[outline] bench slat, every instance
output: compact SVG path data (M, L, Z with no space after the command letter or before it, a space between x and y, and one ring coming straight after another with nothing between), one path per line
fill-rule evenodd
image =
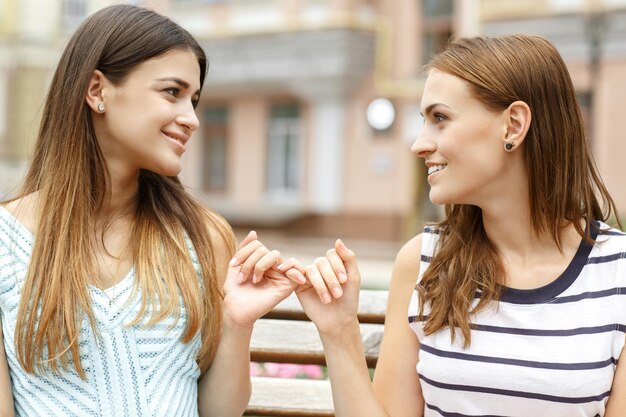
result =
M376 323L383 324L387 305L388 295L388 291L374 290L362 290L360 292L358 316L359 322L364 323ZM297 320L307 321L308 319L304 313L295 293L291 295L276 306L271 312L266 315L266 318L278 319Z
M325 358L322 344L315 325L310 322L269 319L260 319L255 324L250 345L251 349L251 360L258 362L269 362L314 364L325 365ZM369 367L375 367L382 340L384 328L383 324L361 324L361 335L365 350L366 358Z
M328 380L314 380L252 377L252 394L245 416L272 416L281 417L285 416L316 417L323 417L334 416L331 388Z
M319 335L314 324L310 322L302 310L296 296L293 294L255 324L251 342L251 360L259 362L296 363L325 365L325 356ZM328 380L313 380L286 378L252 377L252 395L245 416L268 417L334 417L331 386ZM383 336L385 312L387 306L388 292L383 290L361 290L358 315L367 364L371 367L375 367Z

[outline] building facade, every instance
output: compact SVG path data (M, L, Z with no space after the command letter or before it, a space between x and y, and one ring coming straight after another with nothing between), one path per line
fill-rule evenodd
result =
M403 240L418 231L423 221L436 219L441 212L429 202L424 164L410 153L409 147L421 128L419 104L423 82L421 65L453 35L494 34L521 32L543 34L555 43L566 59L588 119L592 144L601 173L622 210L626 210L626 188L619 185L626 172L618 159L626 152L626 141L620 141L626 119L619 117L626 92L626 0L531 0L146 0L134 2L163 12L188 29L203 45L211 62L198 113L202 125L189 143L181 179L235 226L278 229L286 234L313 236L336 236L382 240ZM87 15L111 2L100 0L2 0L0 14L0 192L8 193L23 171L34 137L46 88L63 45L75 27Z
M425 57L443 44L451 35L471 25L459 18L461 7L473 2L394 0L282 0L212 1L171 0L154 2L154 6L184 25L201 41L209 56L211 66L200 107L201 129L188 154L183 179L234 225L259 228L272 227L296 235L342 236L375 239L403 239L414 233L418 226L413 219L436 216L438 212L426 199L424 165L410 153L409 147L420 129L419 101L423 82L420 69Z

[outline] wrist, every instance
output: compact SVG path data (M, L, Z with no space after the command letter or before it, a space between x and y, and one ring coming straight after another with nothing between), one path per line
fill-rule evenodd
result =
M343 339L352 337L356 334L360 339L360 325L358 321L357 317L353 317L340 322L335 322L330 325L322 327L317 325L318 334L319 333L321 338L331 340L339 339Z
M251 334L253 329L254 323L243 322L232 317L226 309L223 311L222 322L222 334L228 333L243 334Z

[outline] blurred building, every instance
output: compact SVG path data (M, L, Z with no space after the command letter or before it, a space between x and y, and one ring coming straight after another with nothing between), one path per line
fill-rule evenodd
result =
M626 95L626 39L623 1L487 0L145 0L132 2L159 10L190 30L202 44L210 58L210 69L198 113L202 125L188 145L182 179L235 226L278 229L286 234L401 240L416 232L422 220L437 218L439 211L428 202L424 166L408 150L421 127L419 108L422 63L453 35L492 34L519 32L541 33L556 43L570 66L592 129L593 145L602 174L621 207L626 210L626 188L618 185L625 172L617 158L626 153L619 134L626 130L626 119L617 115ZM101 0L2 0L0 7L0 194L12 188L11 179L19 177L32 145L45 92L62 47L79 22L90 13L113 2Z
M344 236L377 239L404 239L416 230L414 219L435 216L433 205L424 202L424 168L408 150L420 127L419 103L422 83L420 71L422 62L454 33L469 25L462 8L477 2L442 0L247 0L233 1L155 0L151 5L183 24L201 41L209 56L211 66L200 107L201 129L187 154L187 165L182 177L233 224L256 228L271 227L295 235Z
M38 128L46 92L62 50L73 31L87 15L112 2L100 0L0 0L0 198L4 198L14 193L21 182Z

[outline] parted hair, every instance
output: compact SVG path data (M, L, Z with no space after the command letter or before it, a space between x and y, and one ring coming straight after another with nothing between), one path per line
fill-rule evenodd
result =
M148 60L176 50L189 50L195 54L200 70L200 85L203 85L208 63L202 48L188 32L168 18L148 9L127 5L116 5L99 10L84 21L70 39L60 59L49 89L30 167L22 190L14 199L37 193L38 205L36 235L30 264L22 291L15 334L17 356L26 372L60 372L72 367L85 379L85 374L79 355L78 337L84 316L96 328L88 286L88 278L96 276L92 237L97 219L111 192L107 168L93 129L91 111L85 100L91 76L98 69L114 84L123 83L134 68ZM233 234L227 223L188 193L176 176L168 177L144 170L139 174L139 185L132 215L131 251L135 272L135 290L142 293L141 309L133 323L138 323L145 313L150 312L149 326L173 314L180 318L182 298L188 320L181 341L188 344L200 332L202 343L197 362L203 372L208 369L219 341L222 296L214 254L218 247L227 254L234 252ZM194 247L200 267L201 280L194 267L188 241Z
M565 225L572 223L581 237L591 242L590 228L593 221L605 221L613 215L617 215L615 204L604 185L592 157L574 87L564 62L554 46L540 36L510 35L511 36L463 38L451 42L446 49L433 57L425 69L442 71L457 77L465 82L471 95L490 110L503 111L516 101L522 101L529 105L532 116L531 125L522 144L528 181L530 217L533 229L539 234L547 234L561 248L561 231ZM451 204L445 206L445 219L436 225L440 234L438 247L417 288L420 301L419 315L423 317L425 304L431 308L424 329L428 335L446 327L450 329L452 340L460 330L465 347L470 345L470 315L486 307L487 303L498 299L502 293L505 271L499 254L486 235L483 225L481 208L471 205ZM478 303L472 307L477 292L481 295Z

